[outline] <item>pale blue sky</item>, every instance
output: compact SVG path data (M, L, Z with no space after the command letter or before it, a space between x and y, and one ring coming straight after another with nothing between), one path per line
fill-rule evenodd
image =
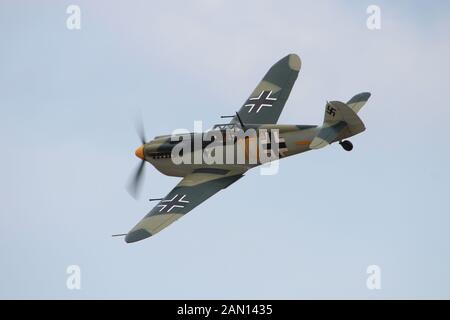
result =
M450 66L450 5L446 2L404 1L311 1L203 1L159 3L144 1L0 1L0 141L2 149L0 160L0 298L450 298L450 224L448 119L450 115L448 97ZM139 142L133 128L133 118L141 109L149 137L168 133L177 128L192 129L194 120L203 120L206 127L221 121L218 116L236 111L269 67L280 58L291 52L299 54L304 64L279 123L321 124L326 100L345 100L362 91L372 91L372 98L360 114L368 130L353 139L354 151L345 153L338 145L282 160L277 176L260 176L258 170L251 171L239 182L217 195L156 236L130 246L110 234L126 232L152 208L145 198L164 196L179 181L148 167L144 199L135 202L123 188L137 160L133 153ZM377 263L382 269L382 290L372 292L366 288L366 266ZM82 271L82 290L73 292L66 288L66 266L78 264ZM366 7L372 3L381 6L382 30L371 31L366 28ZM81 31L66 30L66 7L71 4L80 5L82 14Z

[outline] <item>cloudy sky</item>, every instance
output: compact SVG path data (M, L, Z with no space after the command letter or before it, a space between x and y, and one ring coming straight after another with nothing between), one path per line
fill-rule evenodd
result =
M443 1L222 1L218 0L178 1L0 1L0 153L0 298L363 298L450 298L450 166L450 144L448 140L450 52L450 3ZM361 91L372 91L372 98L360 114L368 131L351 139L355 150L346 153L337 145L282 160L278 175L262 176L256 168L229 189L221 192L155 237L130 245L110 234L126 232L152 208L146 198L165 196L179 179L164 176L148 166L144 198L135 202L123 188L137 160L133 152L139 144L132 121L141 111L149 138L180 128L192 129L194 120L202 120L207 128L221 121L219 116L236 112L271 64L292 51L302 57L302 70L279 122L293 124L321 124L326 100L346 100ZM81 30L66 29L66 8L73 4L81 8ZM381 290L368 290L366 267L377 264L381 270ZM366 7L374 4L381 9L381 30L368 30ZM69 290L66 284L70 264L81 268L81 290Z

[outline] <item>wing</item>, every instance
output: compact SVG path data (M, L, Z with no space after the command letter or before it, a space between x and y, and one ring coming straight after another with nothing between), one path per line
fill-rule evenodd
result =
M289 54L272 66L244 104L238 112L241 119L244 124L276 124L298 75L301 65L301 59L295 54ZM238 120L235 116L231 122L238 123Z
M150 211L124 238L127 243L135 242L149 237L157 233L190 211L216 193L232 184L243 176L243 172L225 172L228 170L218 169L212 169L204 168L183 178L173 190Z

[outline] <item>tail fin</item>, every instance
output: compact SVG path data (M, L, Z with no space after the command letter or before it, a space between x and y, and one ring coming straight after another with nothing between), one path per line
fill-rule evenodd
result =
M368 92L362 92L364 93L360 93L351 98L347 103L348 106L356 113L358 113L361 108L363 107L370 97L372 95Z
M350 106L342 102L338 101L330 101L332 102L327 102L325 111L324 120L324 126L331 126L336 124L340 122L345 122L348 126L353 127L359 126L363 125L361 120L354 110L350 108ZM355 131L357 131L355 127Z
M348 105L342 102L336 101L330 101L332 102L327 102L325 112L323 125L317 136L312 141L309 146L312 149L316 149L324 147L329 144L338 140L355 135L365 130L365 127L362 121L353 109Z

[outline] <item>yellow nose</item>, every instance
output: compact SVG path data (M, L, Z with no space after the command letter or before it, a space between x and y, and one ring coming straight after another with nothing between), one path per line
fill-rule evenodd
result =
M143 145L141 146L140 147L136 149L135 154L137 157L143 160L144 160L144 147Z

